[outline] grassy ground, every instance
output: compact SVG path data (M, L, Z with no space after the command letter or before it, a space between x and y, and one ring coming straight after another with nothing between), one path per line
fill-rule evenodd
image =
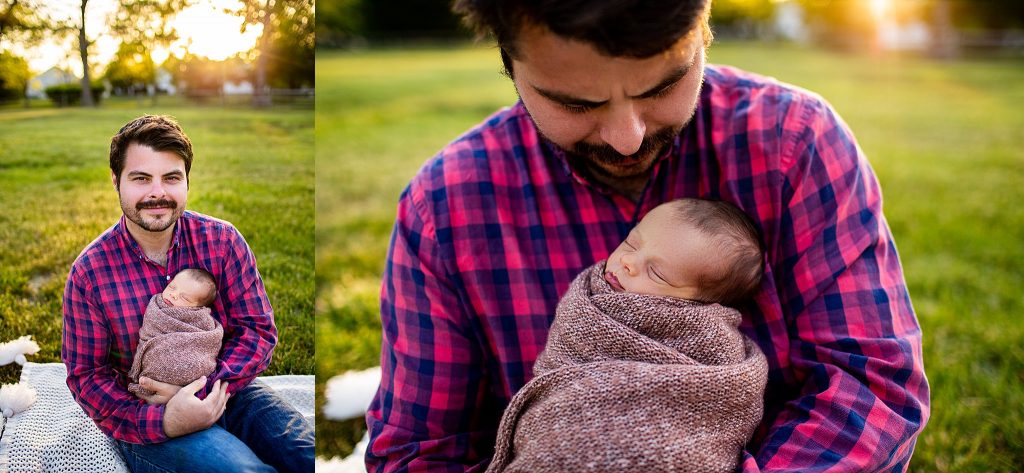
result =
M213 107L161 106L114 100L95 110L14 107L0 111L0 342L31 333L43 349L31 362L60 362L62 294L69 267L81 250L122 215L109 176L108 158L110 138L125 122L146 113L170 114L177 118L193 142L194 154L188 208L233 222L253 249L273 307L280 338L267 374L312 374L314 369L314 219L313 110L281 110L221 109ZM15 382L21 374L18 365L0 366L0 382Z
M788 47L723 43L712 46L710 62L730 64L779 78L822 94L835 106L855 132L883 184L887 217L899 246L908 284L924 333L925 366L932 388L932 418L917 444L912 471L1008 471L1024 463L1024 325L1018 319L1024 311L1024 205L1024 82L1024 62L968 60L940 63L919 59L842 55ZM498 74L498 55L492 48L317 54L317 365L318 387L333 374L378 364L380 328L377 309L380 276L398 194L420 165L451 139L516 97L510 83ZM341 423L322 420L317 427L321 455L345 454L360 434L360 421Z

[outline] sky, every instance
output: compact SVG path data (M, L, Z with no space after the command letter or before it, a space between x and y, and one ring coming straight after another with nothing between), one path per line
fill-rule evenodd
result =
M178 31L179 39L166 50L153 51L153 59L158 65L171 54L181 57L188 48L192 53L216 60L222 60L238 52L250 49L255 45L262 30L262 25L250 26L244 34L240 32L242 19L223 12L225 8L237 9L242 4L237 0L193 0L192 5L180 12L172 22ZM68 34L64 39L50 39L35 47L27 48L22 45L9 45L15 53L27 59L31 70L35 73L41 73L54 66L66 68L81 77L82 68L77 41L77 34ZM118 49L119 41L111 35L106 23L108 18L118 7L118 0L90 0L87 5L86 16L86 33L92 42L90 49L91 70L98 74L113 57ZM80 2L76 0L53 0L46 3L52 17L62 19L71 19L77 24L80 20Z

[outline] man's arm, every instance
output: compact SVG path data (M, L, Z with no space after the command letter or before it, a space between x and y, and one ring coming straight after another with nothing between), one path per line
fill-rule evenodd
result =
M109 436L130 443L157 443L167 440L163 427L164 406L148 404L138 399L117 383L116 374L108 360L111 353L109 324L96 302L86 277L75 264L72 269L65 287L63 310L63 323L62 359L68 370L67 384L74 398L89 417L95 420L100 429Z
M226 313L224 328L224 345L219 356L217 369L210 376L206 387L201 395L210 389L217 379L229 383L227 393L232 394L245 387L269 366L273 350L277 342L277 332L270 303L256 264L254 255L242 236L234 227L228 227L225 237L226 252L218 296L223 299L223 306Z
M793 378L788 380L795 398L778 401L784 403L754 452L744 452L743 471L879 471L906 470L916 438L926 423L929 411L929 390L922 363L921 332L912 309L893 241L882 213L881 196L877 179L847 128L826 104L810 101L795 112L810 117L807 128L797 135L784 159L791 159L782 201L785 206L777 225L775 254L771 262L789 337L789 360Z
M367 470L375 472L408 471L465 471L485 460L480 453L493 447L496 425L477 430L484 401L487 396L482 357L470 330L462 304L444 263L451 260L441 253L435 228L415 202L423 203L423 196L413 184L403 195L399 203L397 222L393 232L383 282L381 305L383 334L381 386L366 416L370 432L370 443L366 455Z

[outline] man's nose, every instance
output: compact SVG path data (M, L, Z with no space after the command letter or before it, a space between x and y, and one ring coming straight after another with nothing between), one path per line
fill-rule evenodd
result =
M166 193L164 188L164 184L159 179L154 179L151 184L149 193L150 197L159 198L165 196Z
M618 105L610 110L606 120L601 129L601 139L622 155L632 155L639 150L644 138L646 127L639 113L632 103Z

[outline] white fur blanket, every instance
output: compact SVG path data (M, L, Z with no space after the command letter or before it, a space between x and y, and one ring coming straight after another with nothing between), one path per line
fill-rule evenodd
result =
M9 419L0 439L0 471L13 473L44 472L84 472L97 473L106 472L129 473L113 441L104 435L73 400L66 384L66 367L60 363L28 363L23 367L21 381L37 389L38 399L30 409ZM314 375L287 375L283 376L265 376L258 379L276 390L312 423L314 419Z

